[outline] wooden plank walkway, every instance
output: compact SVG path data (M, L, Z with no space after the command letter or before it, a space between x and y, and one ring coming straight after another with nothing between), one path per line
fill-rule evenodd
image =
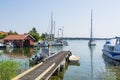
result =
M69 51L62 51L57 54L47 59L42 63L38 64L40 66L35 67L35 69L32 69L32 70L28 72L26 71L25 75L20 74L21 75L23 75L17 78L18 77L16 77L11 80L48 80L50 77L58 67L63 60L64 60L67 55L68 55ZM22 73L24 74L24 72Z

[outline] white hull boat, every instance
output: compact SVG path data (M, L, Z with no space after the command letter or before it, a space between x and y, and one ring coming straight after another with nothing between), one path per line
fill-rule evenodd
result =
M120 60L120 37L116 37L116 39L115 37L116 41L113 45L110 41L106 41L106 43L104 45L102 50L104 55L105 55L111 58L116 60Z
M0 49L6 48L6 46L2 43L0 43Z

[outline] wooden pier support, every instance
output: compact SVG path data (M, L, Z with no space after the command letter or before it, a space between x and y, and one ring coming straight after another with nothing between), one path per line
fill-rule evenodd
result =
M66 59L64 59L60 64L56 70L53 74L54 75L60 75L58 74L62 71L64 71L66 64Z

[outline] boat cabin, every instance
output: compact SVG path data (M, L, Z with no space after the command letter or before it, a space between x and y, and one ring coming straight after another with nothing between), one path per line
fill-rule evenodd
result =
M120 37L116 37L116 44L119 44L120 46Z
M115 52L120 53L120 37L115 37L116 41L115 40L115 44L111 44L111 43L108 39L106 42L104 46L104 49L111 52Z

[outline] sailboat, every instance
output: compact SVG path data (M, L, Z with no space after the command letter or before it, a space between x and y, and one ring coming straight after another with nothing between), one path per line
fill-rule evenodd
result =
M95 46L96 45L95 41L93 37L92 26L93 28L92 23L92 15L93 11L91 9L91 27L90 38L88 44L88 46Z
M51 13L51 24L50 37L50 41L48 42L49 46L63 46L62 40L58 39L55 39L55 21L53 19L53 13ZM53 32L54 29L54 34Z

